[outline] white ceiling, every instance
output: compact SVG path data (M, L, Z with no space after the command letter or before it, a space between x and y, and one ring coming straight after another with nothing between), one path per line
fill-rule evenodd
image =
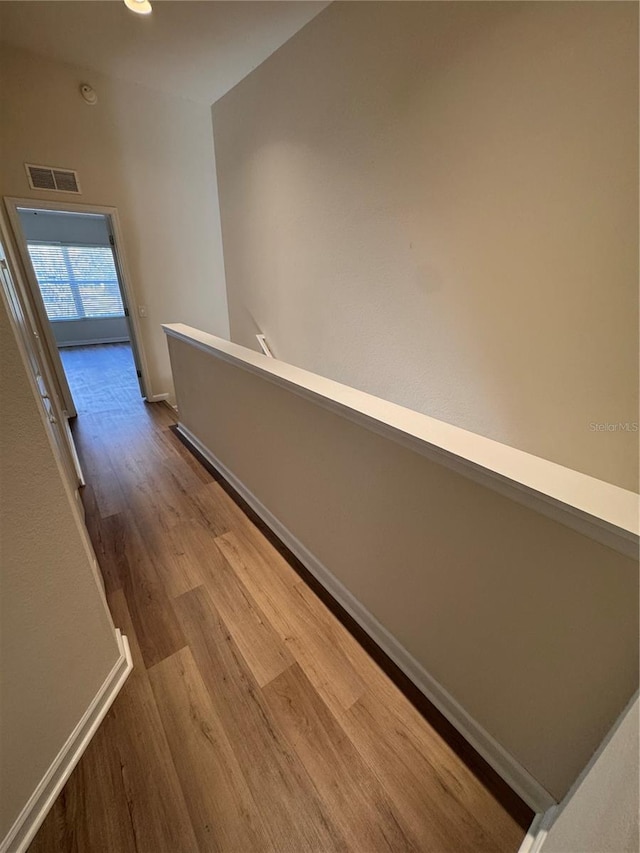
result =
M46 56L207 104L212 104L329 4L313 0L277 2L270 0L153 0L153 13L147 16L133 14L118 0L94 0L90 2L67 2L63 0L3 0L0 4L0 40Z

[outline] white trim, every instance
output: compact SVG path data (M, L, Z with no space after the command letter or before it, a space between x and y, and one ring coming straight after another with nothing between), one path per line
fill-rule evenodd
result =
M547 811L536 813L533 819L528 831L519 848L518 853L539 853L553 823L558 809L558 805L553 805Z
M425 670L422 666L398 641L354 596L262 503L187 427L178 422L177 429L225 478L325 588L476 750L526 803L536 810L544 810L556 803L551 794L477 722L473 719L447 690Z
M81 498L80 493L77 488L74 492L74 501L83 521L86 517L86 513Z
M42 346L43 355L47 362L50 371L57 385L63 408L73 417L77 415L77 411L63 367L58 348L53 332L53 328L48 318L33 266L28 251L27 245L18 211L18 199L5 199L5 204L8 215L14 242L24 271L25 291L25 297L39 327L39 335ZM43 205L46 209L46 203L38 201Z
M147 402L152 403L164 402L168 400L170 394L166 393L151 395L146 397Z
M639 495L632 492L428 416L258 353L252 350L182 324L162 325L166 334L269 381L415 451L501 494L591 538L627 556L637 558L640 541Z
M113 248L114 256L125 293L125 301L128 312L126 316L129 327L131 345L139 363L135 367L140 369L141 377L141 389L143 398L152 392L149 368L145 350L143 344L143 337L137 307L139 303L133 290L132 281L125 253L123 236L118 213L116 208L110 208L109 218L115 244Z
M81 487L86 485L86 483L75 443L69 424L68 418L65 413L63 420L63 428L67 437L68 445L71 456L78 480L78 483ZM82 508L83 519L85 517L84 508L80 499L79 493L77 489L75 489L75 494Z
M119 657L103 684L64 745L38 785L6 836L0 844L0 853L23 853L32 841L53 803L65 784L114 701L132 669L133 665L127 638L116 628L116 638L120 652Z

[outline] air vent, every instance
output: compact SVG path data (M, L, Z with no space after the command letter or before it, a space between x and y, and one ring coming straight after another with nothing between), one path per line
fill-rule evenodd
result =
M80 194L81 192L78 179L78 175L75 171L44 166L40 166L29 164L25 164L26 171L28 176L30 187L34 189Z

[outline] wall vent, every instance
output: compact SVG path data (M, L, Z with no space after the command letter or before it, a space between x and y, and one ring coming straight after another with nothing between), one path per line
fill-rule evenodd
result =
M81 192L77 172L70 170L57 168L53 167L25 164L25 166L31 189L80 194Z

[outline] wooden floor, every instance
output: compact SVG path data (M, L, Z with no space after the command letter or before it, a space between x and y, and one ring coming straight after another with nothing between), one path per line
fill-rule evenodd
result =
M174 436L169 408L133 399L126 381L119 405L117 388L93 393L94 384L70 376L80 415L74 429L85 470L87 521L104 577L114 620L129 639L136 667L31 845L30 853L144 853L311 851L499 853L518 850L530 812L524 807L515 819L401 693L213 477ZM86 350L74 362L108 360L110 352Z

